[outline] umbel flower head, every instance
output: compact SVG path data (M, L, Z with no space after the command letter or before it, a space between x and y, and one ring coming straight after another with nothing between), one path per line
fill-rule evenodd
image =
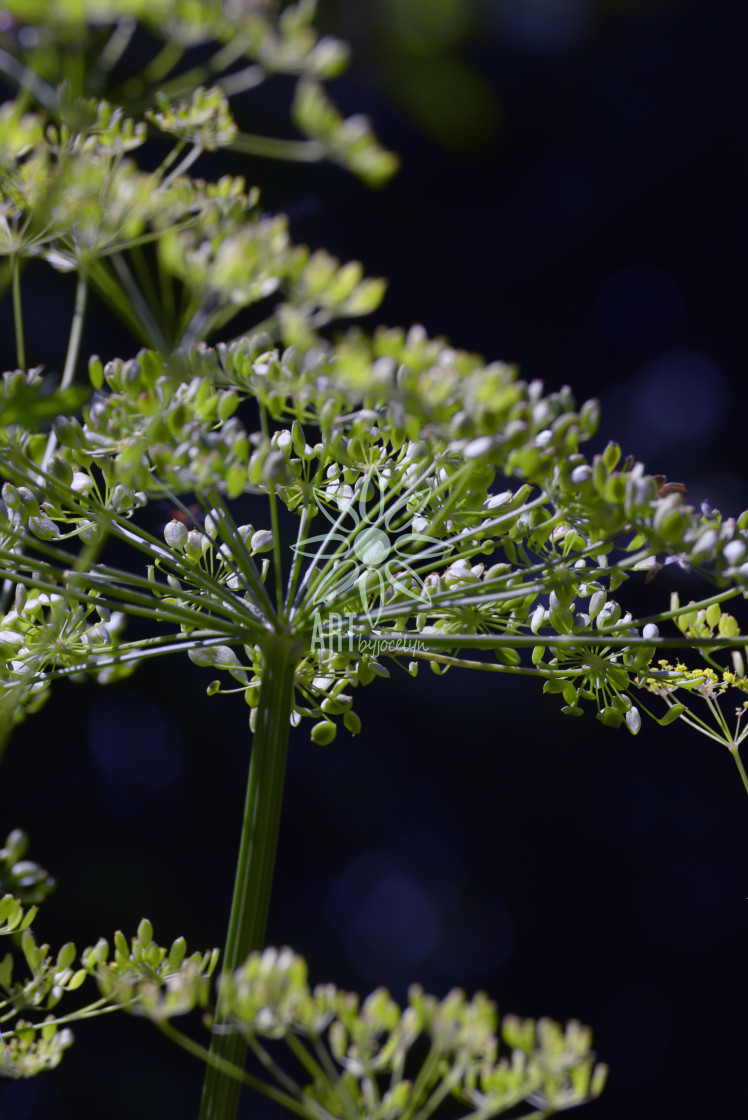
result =
M351 688L388 674L387 661L400 656L414 674L422 660L440 673L457 663L491 671L532 673L565 700L564 712L576 716L591 701L603 722L638 731L641 717L631 695L646 679L660 633L625 610L610 595L633 573L672 553L722 586L746 584L744 524L688 508L680 492L658 497L658 482L611 445L588 461L579 449L596 429L598 410L594 401L577 410L567 388L544 396L540 383L524 384L514 368L453 349L418 329L380 331L371 338L353 329L333 343L318 336L308 345L277 346L265 333L168 356L146 349L129 361L90 362L94 394L81 416L56 421L54 455L46 457L47 439L14 423L2 428L2 574L17 590L2 622L5 726L41 701L52 676L90 674L113 680L147 657L182 648L199 664L228 672L247 700L253 724L263 675L263 647L273 634L293 641L296 659L294 722L310 716L316 741L330 741L337 716L357 731ZM129 542L144 556L139 572L116 569L106 561L108 538ZM162 626L162 637L125 640L122 627L126 615L150 617ZM165 498L180 513L158 533L148 528ZM494 660L468 660L470 648L491 652ZM17 376L5 375L5 394L16 392Z
M243 691L254 727L269 643L286 644L294 661L294 723L308 716L316 742L330 742L339 716L356 733L352 688L389 674L388 663L400 658L414 675L424 660L439 674L455 665L535 676L572 717L591 704L603 723L638 731L641 716L633 697L653 680L650 663L663 638L612 597L633 572L657 573L669 558L740 594L747 581L745 519L687 507L683 491L626 459L614 443L588 460L581 449L598 427L597 402L577 407L568 388L547 394L539 382L524 383L514 367L455 349L420 329L330 332L330 324L376 310L386 286L352 263L292 242L287 218L261 210L258 191L232 175L208 183L189 174L202 152L229 149L308 160L333 159L376 186L394 172L397 161L377 143L364 117L342 118L319 83L341 71L347 50L312 28L313 2L281 6L273 0L170 0L122 5L57 0L53 5L9 4L8 14L79 48L93 27L112 29L95 81L76 90L58 83L47 55L43 79L33 71L33 50L7 72L29 94L0 112L0 252L9 259L20 366L24 368L20 263L31 258L77 275L75 313L59 392L51 394L37 371L22 368L3 375L0 422L0 735L44 700L53 677L117 679L145 659L176 650L222 673L207 689ZM177 47L217 42L210 65L149 90L147 73L120 86L110 79L139 22ZM243 132L230 106L233 94L255 89L276 72L298 79L290 114L304 140L282 141ZM89 362L90 400L74 384L89 290L107 302L145 347L130 359ZM262 304L256 329L209 348L236 314ZM112 562L112 539L132 545L135 561L123 568ZM154 136L174 147L141 161ZM137 618L149 619L158 630L138 631Z

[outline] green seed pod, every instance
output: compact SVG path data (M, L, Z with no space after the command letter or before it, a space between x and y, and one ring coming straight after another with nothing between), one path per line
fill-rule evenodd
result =
M626 661L627 667L633 669L645 669L650 663L656 652L656 647L652 646L637 646L630 651Z
M285 457L282 451L273 450L269 452L263 462L261 472L261 480L266 483L273 483L282 478L285 468Z
M176 971L180 968L186 954L187 945L184 937L179 937L173 943L169 952L168 958L169 966Z
M322 711L327 715L339 715L346 711L347 705L339 699L335 697L328 697L322 702L321 707Z
M294 420L291 431L292 435L293 446L296 453L300 458L305 458L306 443L302 426L298 420Z
M88 975L87 969L83 968L76 971L66 985L66 991L72 991L77 990L83 983Z
M565 703L570 706L575 706L578 698L578 688L573 683L569 682L564 684L562 689L562 693Z
M52 477L66 485L70 485L73 481L74 473L72 466L64 459L59 456L55 455L50 460L48 464L48 471Z
M633 705L627 712L625 716L625 721L629 731L633 734L638 734L641 727L641 717L638 709Z
M597 719L606 726L618 729L624 720L623 714L616 707L608 706L597 714Z
M38 516L41 512L38 500L29 488L22 486L16 491L19 495L21 510L25 517Z
M713 629L719 624L721 616L721 609L718 603L712 603L706 610L706 621L708 626Z
M359 734L361 730L361 721L357 714L350 709L344 713L343 719L344 725L349 732L353 735Z
M222 421L226 421L236 412L239 402L238 394L235 391L229 390L219 394L217 412L219 417Z
M734 638L740 636L740 628L738 622L732 615L726 613L721 615L719 622L719 633L721 637L728 638Z
M59 530L56 524L50 518L41 516L35 517L29 517L29 529L33 535L42 540L50 540L59 537Z
M58 417L53 424L53 430L60 445L72 448L81 448L83 445L83 436L80 424L75 418L65 417Z
M621 447L616 443L611 441L607 445L602 454L602 458L608 471L614 471L621 457Z
M250 708L256 708L259 702L260 694L260 690L259 686L251 686L246 689L244 694L245 698L245 701Z
M19 648L24 644L24 639L21 634L10 630L0 630L0 661L8 660L15 657Z
M86 969L93 969L98 965L106 962L109 952L108 942L104 938L100 938L97 942L95 946L87 948L82 955L81 959L83 964Z
M592 399L585 402L580 413L580 421L586 436L593 436L597 430L600 419L600 402L596 399Z
M677 720L686 710L685 704L674 704L668 711L659 721L661 726L667 726Z
M153 934L153 929L152 924L148 919L143 918L138 925L137 934L138 939L144 948L149 946L152 940Z
M332 721L327 720L316 723L312 728L311 733L311 739L316 745L325 746L333 742L337 733L337 727Z
M56 972L61 972L69 968L75 958L76 952L76 948L74 943L68 942L61 947L57 955L55 967Z
M103 365L98 355L92 355L89 360L88 371L90 381L94 389L101 389L104 381L104 374Z

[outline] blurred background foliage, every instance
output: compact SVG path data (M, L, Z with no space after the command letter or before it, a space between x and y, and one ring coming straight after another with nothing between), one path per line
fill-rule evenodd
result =
M323 0L318 23L353 44L353 65L331 89L345 113L367 111L384 143L403 155L402 171L386 190L374 194L335 168L265 163L245 157L206 157L199 174L241 173L260 184L267 209L289 209L293 235L392 279L378 322L422 323L465 347L520 364L523 375L603 399L602 441L614 437L652 469L687 483L690 501L737 512L748 506L745 458L746 143L745 10L723 0ZM748 848L744 799L726 753L679 727L646 727L636 740L589 720L565 721L532 682L498 682L452 671L446 679L396 674L361 695L362 736L318 749L301 737L292 742L271 938L307 954L312 978L364 989L384 982L400 997L411 979L442 995L454 984L488 989L504 1011L580 1018L594 1026L596 1048L613 1069L607 1091L584 1113L592 1120L740 1113L748 1106L745 1023ZM1 834L18 825L31 831L34 854L60 882L37 923L53 945L73 936L83 945L118 926L130 930L147 913L163 942L183 932L194 947L221 944L231 887L249 744L243 704L206 696L200 670L180 660L141 671L115 692L60 686L48 707L18 731L3 765ZM193 1115L202 1071L138 1022L110 1021L77 1031L77 1043L52 1077L0 1086L0 1118L167 1119ZM72 303L73 287L32 267L40 286L26 299L37 360L59 369ZM281 82L237 100L237 113L257 131L287 135L288 86ZM122 331L103 314L87 330L84 348L107 355L130 352ZM670 567L641 592L660 604L673 584L688 601L688 576ZM8 304L0 309L3 369L15 363ZM266 1103L247 1099L243 1117L276 1115Z

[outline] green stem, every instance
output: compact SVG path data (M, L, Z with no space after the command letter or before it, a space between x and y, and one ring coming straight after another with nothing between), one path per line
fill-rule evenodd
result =
M96 64L94 75L97 80L97 89L101 87L103 77L113 69L127 49L137 28L137 21L129 16L123 16L118 20L110 37L100 54Z
M653 646L657 649L695 649L705 645L726 650L748 647L748 634L729 639L669 638L635 638L613 635L610 631L590 632L581 632L577 634L541 634L533 635L497 634L484 635L470 634L420 633L416 631L407 631L410 640L418 639L423 650L461 648L491 649L502 646L517 648L526 648L540 645L555 648L570 648L604 645L613 648L632 648ZM341 637L345 640L349 639L354 650L360 643L369 641L371 636L345 632ZM377 634L378 639L402 638L403 631L383 631Z
M283 600L283 592L282 569L281 565L282 555L279 533L279 526L275 484L271 482L268 487L268 492L271 520L271 528L273 539L273 561L275 581L276 601L276 612L279 617L285 617L285 606ZM264 404L260 401L260 409L262 430L265 437L270 437L267 414Z
M185 174L189 169L199 158L203 151L202 145L198 143L194 143L191 149L163 180L158 188L159 192L165 191L170 184L180 175Z
M85 274L81 272L78 276L74 308L74 312L62 380L60 388L64 390L68 388L72 382L80 348L87 298L87 283Z
M267 158L305 162L319 162L325 158L325 150L322 144L314 140L303 140L283 139L244 133L239 133L229 145L229 149L246 154Z
M562 670L534 668L510 665L500 663L484 662L431 653L424 653L414 648L410 650L406 647L404 652L408 652L412 658L418 658L443 664L483 671L495 672L537 677L543 679L572 678L586 672L582 667ZM393 635L393 644L397 639Z
M289 1031L284 1038L286 1044L297 1059L311 1077L315 1080L324 1080L325 1074L322 1068L312 1055L300 1038L296 1035Z
M56 114L59 107L59 98L53 87L28 67L5 50L0 49L0 73L5 75L20 88L28 91L50 114Z
M286 596L286 608L292 603L301 568L302 558L302 551L307 535L309 519L309 500L307 499L301 512L299 528L296 541L294 556L288 582Z
M116 316L123 322L143 346L150 346L150 336L129 302L122 299L122 293L121 284L117 282L107 261L103 257L89 262L88 269L91 282L99 295Z
M285 1108L307 1120L309 1114L307 1110L285 1093L252 1076L237 1066L206 1049L186 1035L174 1028L168 1020L160 1020L156 1025L165 1036L189 1053L205 1062L208 1066L208 1071L213 1070L238 1086L244 1084L275 1101Z
M263 68L255 63L238 72L219 79L216 83L222 90L225 96L229 98L256 87L264 81L267 76Z
M286 635L272 634L265 641L263 651L263 673L256 731L253 740L243 824L223 967L229 971L237 968L251 952L263 946L270 898L280 818L286 757L294 690L294 673L300 650ZM234 1120L238 1109L240 1085L213 1064L206 1070L199 1120ZM243 1068L248 1044L239 1034L223 1034L219 1031L213 1036L210 1052L216 1059Z
M72 383L79 354L86 308L88 287L85 274L81 271L78 276L75 299L74 311L62 379L60 386L60 392L65 391ZM57 445L56 433L50 432L42 463L42 469L44 471Z
M122 286L123 292L129 299L134 315L139 318L148 337L151 347L165 354L169 350L166 341L156 318L134 279L125 259L121 253L117 252L112 255L112 264Z
M744 787L748 794L748 776L739 755L739 752L737 744L732 744L729 748L737 767Z
M89 1018L97 1017L101 1015L122 1010L135 1000L115 1005L109 1004L107 996L101 998L72 1013L56 1018L44 1020L43 1026L55 1027ZM5 1039L16 1036L17 1030L3 1031ZM9 1017L17 1014L15 1008ZM34 1026L41 1027L43 1023L39 1023Z
M637 621L637 625L644 625L650 623L657 623L674 619L691 612L704 609L713 604L720 604L740 594L740 588L731 588L726 591L720 592L695 602L681 605L674 609L643 617Z
M24 335L20 280L20 268L17 254L12 255L12 290L14 321L16 344L17 360L18 368L23 370L27 369Z
M172 98L189 93L198 86L212 80L212 75L219 74L233 64L244 52L246 41L242 36L237 35L218 51L205 63L190 69L165 82L159 78L160 90ZM152 75L147 73L150 82L154 82Z

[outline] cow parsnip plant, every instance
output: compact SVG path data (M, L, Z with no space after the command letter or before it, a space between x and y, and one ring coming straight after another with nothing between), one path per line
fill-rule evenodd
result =
M0 854L0 929L15 947L0 963L1 1074L26 1077L57 1065L72 1040L69 1023L121 1009L143 1016L207 1064L201 1120L234 1117L244 1084L308 1119L425 1120L450 1096L475 1120L506 1113L542 1118L597 1096L605 1079L585 1027L502 1018L486 998L453 991L441 1002L413 987L403 1010L381 989L364 1000L328 985L309 987L304 961L289 950L263 949L289 734L303 723L316 747L361 729L354 694L398 663L415 676L423 665L442 675L452 667L534 676L571 717L591 710L603 724L638 733L643 712L663 724L680 718L729 746L748 789L738 749L746 730L730 731L719 698L728 688L747 689L738 624L721 604L745 593L747 513L737 520L685 505L682 487L647 473L612 444L589 460L579 449L598 426L597 402L577 408L568 389L545 395L541 383L524 384L513 367L457 350L421 330L327 330L329 324L375 310L385 285L325 253L292 243L286 218L261 209L257 189L229 175L211 183L190 174L203 152L224 149L292 160L332 159L375 186L397 167L362 117L343 119L322 87L346 62L346 46L312 30L313 2L281 6L271 0L10 1L0 47L0 71L17 92L0 107L0 251L14 316L18 368L3 375L0 399L0 736L40 706L58 677L114 683L145 660L180 651L211 671L208 693L243 693L253 743L233 902L218 984L216 950L188 955L184 938L161 948L145 919L130 942L120 933L83 951L38 945L30 923L52 880L24 856L26 838L14 831ZM33 259L76 277L74 312L58 385L29 363L23 312L24 268ZM700 602L637 619L616 596L636 572L651 577L671 559L690 567L717 588ZM274 139L242 131L229 100L280 73L297 78L291 117L304 139ZM77 378L90 293L107 303L143 348L129 358L91 357L86 387ZM200 1009L211 1031L207 1046L175 1027L175 1018ZM256 306L256 327L232 339L228 324L239 311ZM664 646L703 658L699 670L662 660ZM81 1005L69 993L95 984L99 996ZM111 544L132 549L127 568L113 562ZM165 498L177 515L159 532L159 508ZM248 1050L264 1076L244 1070Z

